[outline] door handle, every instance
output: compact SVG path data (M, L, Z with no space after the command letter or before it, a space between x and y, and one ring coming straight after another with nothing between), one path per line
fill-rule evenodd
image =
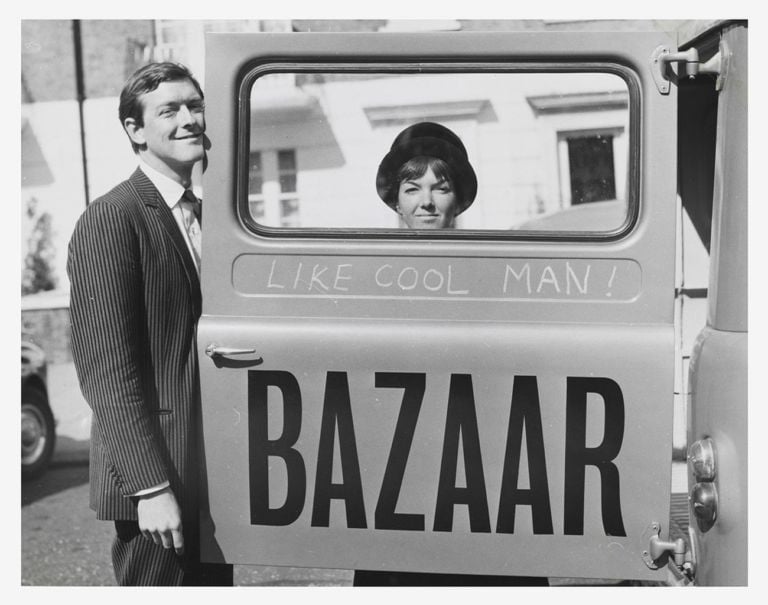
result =
M255 349L236 348L220 346L213 343L207 346L205 350L206 355L212 358L227 356L232 356L253 354L257 353Z

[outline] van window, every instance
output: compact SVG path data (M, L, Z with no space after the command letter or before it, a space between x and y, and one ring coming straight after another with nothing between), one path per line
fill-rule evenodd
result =
M506 238L540 234L609 237L628 231L637 213L637 185L631 165L637 161L637 86L631 71L620 66L571 68L551 67L431 65L355 65L261 66L247 74L242 83L240 115L239 208L244 223L258 233L306 232L316 235L329 230L365 231L369 236L385 230L388 238L408 231L406 219L384 200L376 181L380 165L401 131L420 122L436 122L453 132L463 144L478 184L472 204L455 217L454 228L440 235L449 237L493 234Z

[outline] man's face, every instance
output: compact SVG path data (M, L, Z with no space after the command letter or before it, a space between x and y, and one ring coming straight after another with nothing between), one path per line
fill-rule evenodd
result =
M142 159L155 169L170 176L189 173L193 165L204 157L203 134L205 130L204 102L194 85L188 80L162 82L155 90L145 94L140 98L143 105L143 126L127 127L132 140L140 145L147 145L141 152Z

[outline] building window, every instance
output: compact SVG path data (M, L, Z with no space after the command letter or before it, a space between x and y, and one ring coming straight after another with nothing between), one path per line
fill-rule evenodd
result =
M294 150L280 150L277 155L278 159L278 176L280 192L280 226L296 227L300 226L299 221L299 202L295 195L296 191L297 176L296 157Z
M597 135L571 137L567 138L571 196L571 205L616 199L616 193L613 146L613 136L609 134L595 134Z
M621 179L625 178L624 166L626 165L626 140L624 127L610 127L585 130L558 132L558 146L561 199L562 207L609 200L623 200L625 193Z
M248 197L250 214L254 221L268 225L279 225L285 227L300 227L300 204L297 187L298 171L295 149L280 150L250 151L248 172L249 182Z
M282 150L278 152L278 168L280 188L281 192L283 193L296 191L296 159L294 150Z

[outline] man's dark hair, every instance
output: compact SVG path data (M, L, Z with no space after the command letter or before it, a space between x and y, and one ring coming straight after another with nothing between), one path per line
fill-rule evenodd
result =
M143 126L143 113L144 107L141 101L142 96L155 90L161 83L169 81L189 80L203 99L203 92L198 82L184 65L171 62L159 62L148 64L138 69L126 82L120 95L119 112L120 123L124 127L126 118L133 118L138 126ZM134 152L138 152L139 146L131 140L131 144Z

